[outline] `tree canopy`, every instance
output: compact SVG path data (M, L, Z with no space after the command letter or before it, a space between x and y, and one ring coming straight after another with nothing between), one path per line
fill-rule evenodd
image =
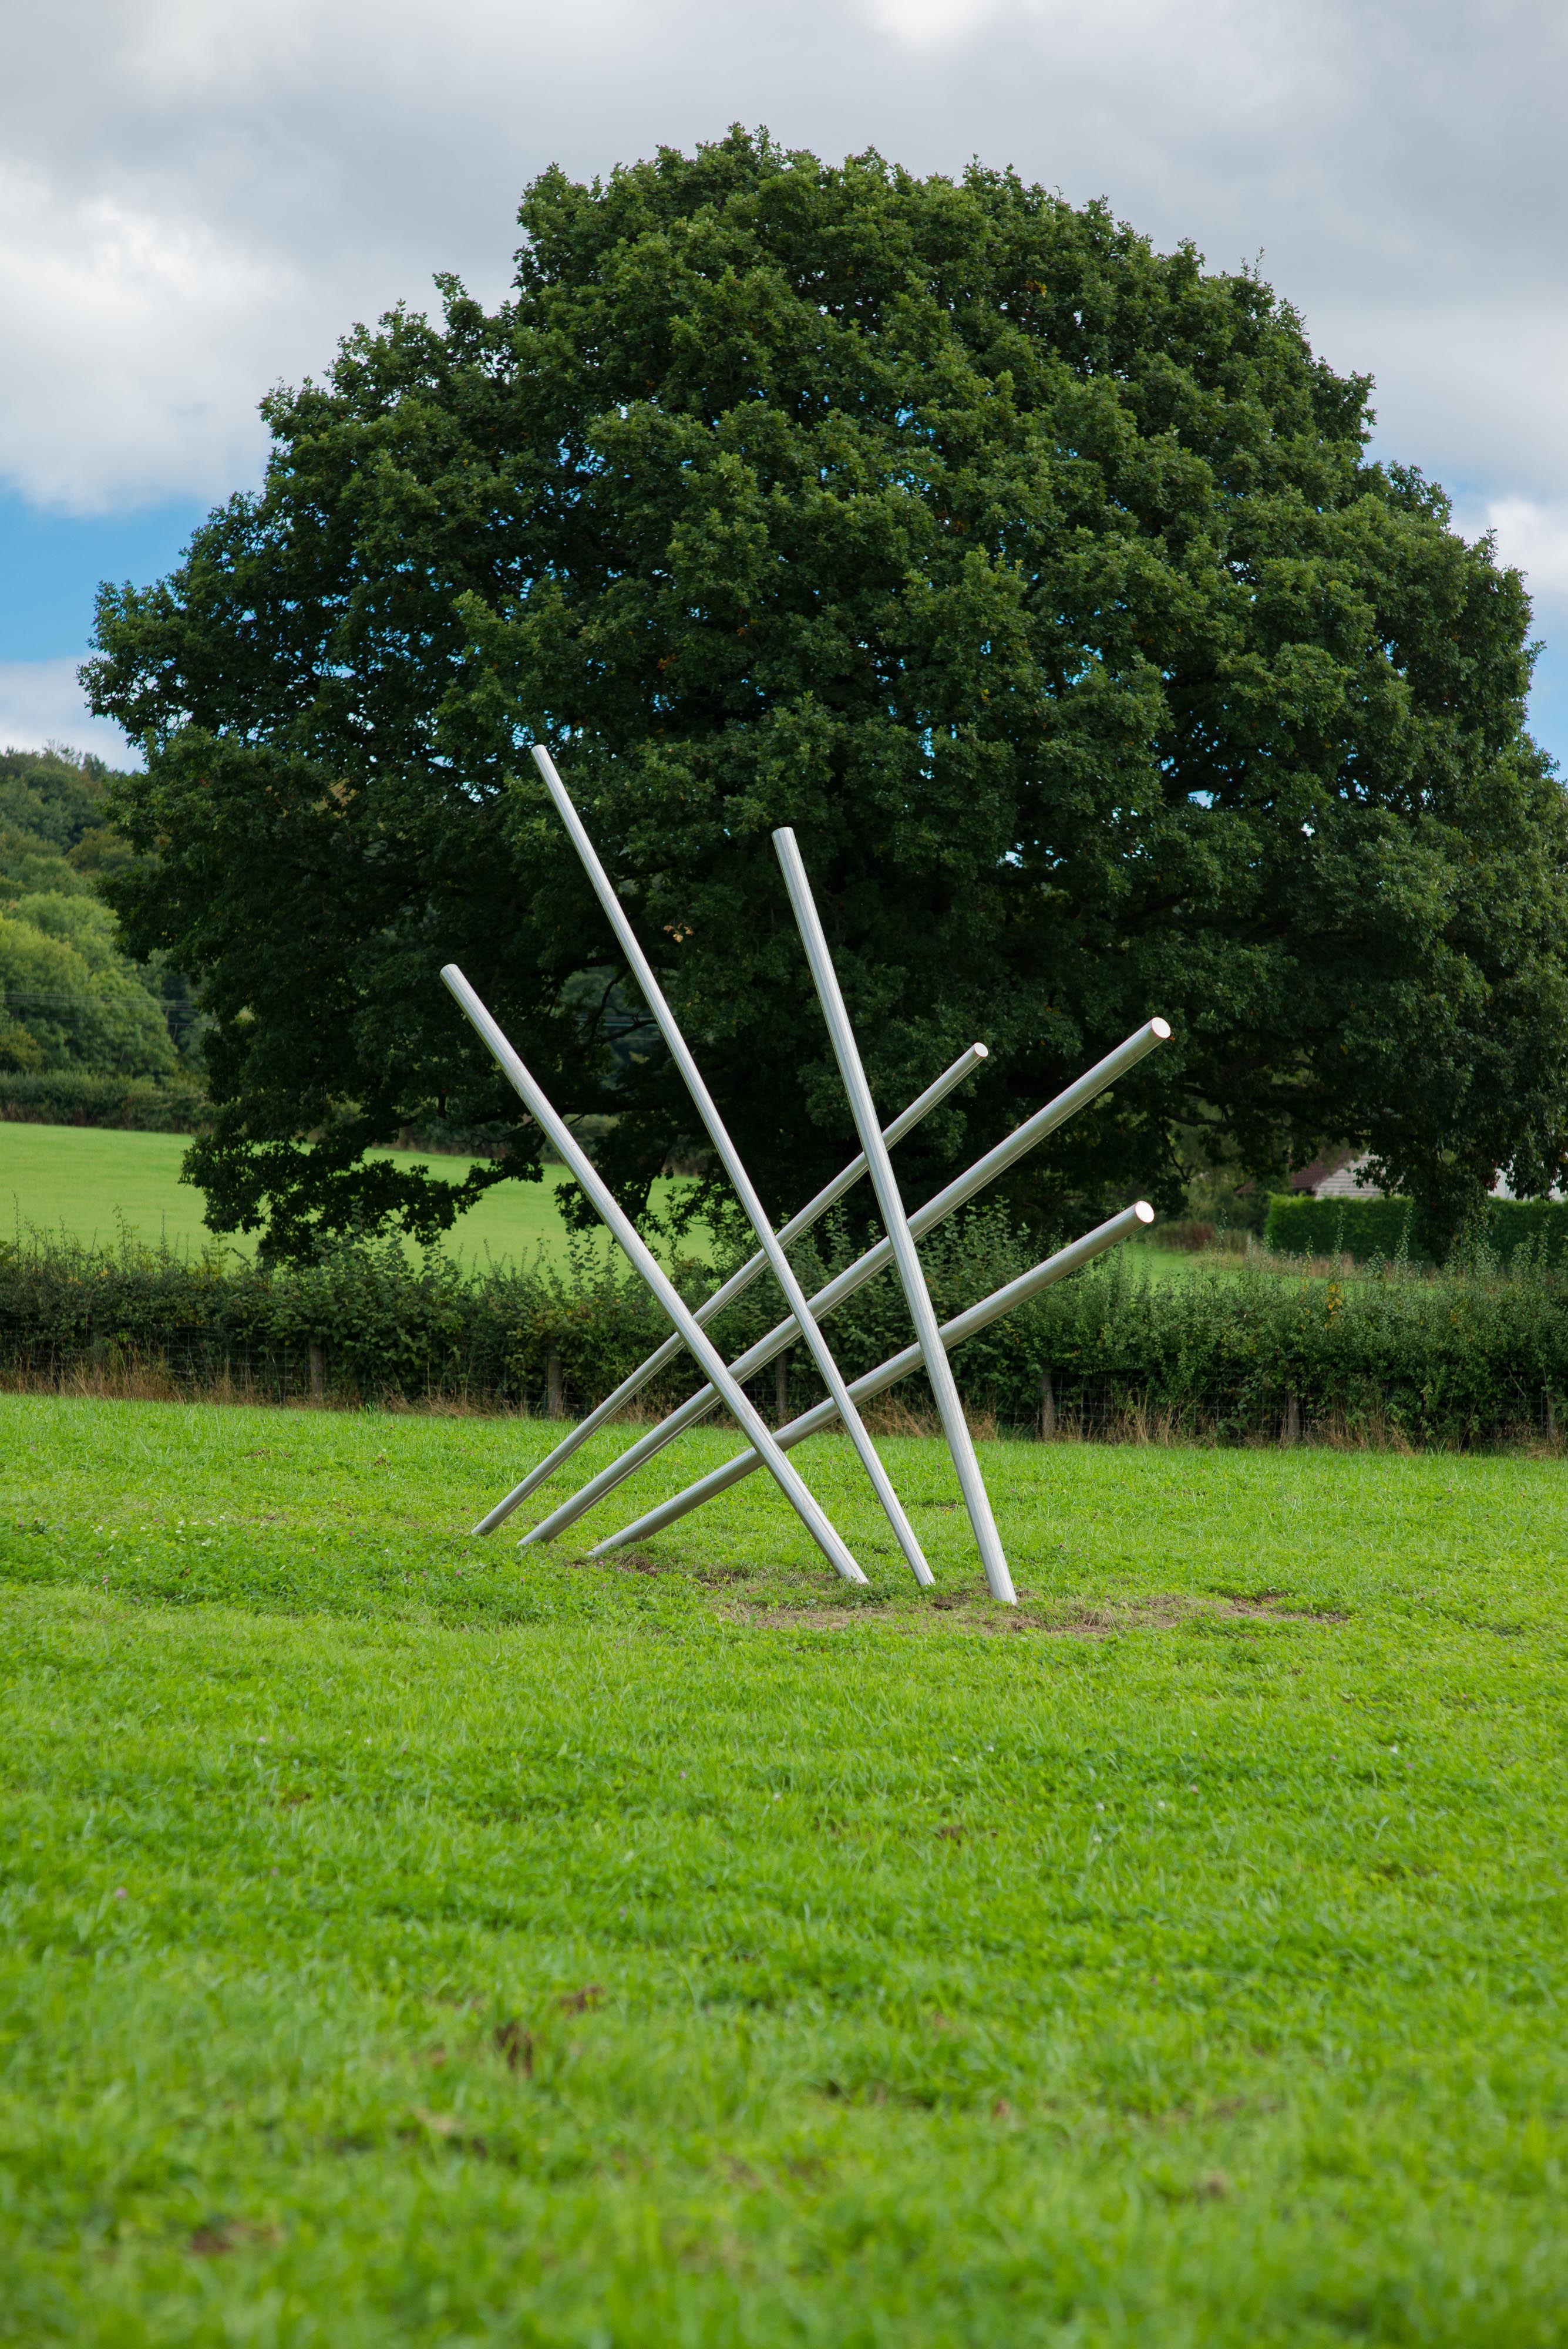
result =
M552 169L527 190L514 294L492 313L447 279L439 322L400 311L348 336L327 381L273 395L265 486L211 516L169 581L100 595L94 704L147 741L148 771L117 786L117 811L143 857L109 885L138 951L160 949L202 983L217 1124L192 1158L217 1228L265 1226L274 1247L378 1219L433 1235L488 1182L537 1170L528 1129L437 982L442 961L462 963L568 1114L609 1116L600 1162L634 1204L694 1123L662 1050L639 1045L635 995L525 757L531 740L551 744L765 1196L785 1213L853 1150L852 1133L768 839L776 824L798 829L879 1100L890 1113L974 1037L992 1049L984 1077L901 1147L903 1177L917 1196L1156 1010L1177 1040L1022 1171L1015 1203L1039 1222L1139 1189L1174 1200L1193 1134L1266 1177L1333 1139L1365 1146L1440 1238L1471 1214L1500 1165L1521 1192L1544 1187L1568 1149L1563 797L1523 726L1530 611L1519 577L1457 533L1438 488L1367 455L1369 384L1314 359L1299 317L1252 273L1222 274L1002 171L919 180L868 154L835 168L738 130L691 157L670 150L587 187ZM454 1185L362 1153L437 1113L510 1139L513 1155Z

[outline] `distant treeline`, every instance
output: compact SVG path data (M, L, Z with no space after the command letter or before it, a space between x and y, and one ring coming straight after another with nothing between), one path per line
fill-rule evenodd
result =
M1353 1281L1297 1278L1261 1270L1153 1278L1137 1257L1119 1253L1074 1276L961 1348L953 1361L966 1402L1004 1430L1062 1434L1151 1431L1256 1441L1311 1434L1458 1445L1555 1433L1568 1389L1568 1276L1532 1264L1511 1273L1480 1257L1465 1271L1429 1277L1391 1265ZM307 1268L260 1269L215 1252L192 1259L132 1246L117 1253L32 1238L0 1247L0 1368L14 1381L114 1379L153 1368L180 1392L240 1391L277 1399L319 1392L340 1403L413 1403L439 1397L542 1413L554 1393L569 1414L597 1403L667 1334L646 1289L597 1243L582 1243L566 1264L467 1272L439 1254L412 1263L393 1247L337 1246ZM924 1251L939 1316L948 1318L1014 1278L1037 1252L990 1210L937 1236ZM895 1282L879 1276L826 1323L838 1362L854 1378L909 1344L910 1326ZM776 1294L764 1278L712 1326L732 1359L781 1318ZM809 1292L841 1268L853 1249L846 1229L826 1226L794 1253ZM797 1345L785 1364L784 1408L795 1413L819 1399L820 1387ZM683 1356L642 1398L660 1412L692 1391L697 1377ZM895 1395L918 1413L930 1409L923 1381L911 1378ZM780 1402L771 1365L753 1386L771 1417ZM713 1274L688 1263L679 1278L694 1299Z
M109 770L95 757L9 750L0 753L0 1116L37 1115L16 1080L104 1077L140 1087L132 1114L110 1113L117 1095L83 1093L72 1100L63 1122L106 1124L175 1122L168 1130L190 1130L193 1113L179 1105L200 1089L200 1018L184 980L157 961L134 964L119 950L114 916L96 895L99 878L130 861L130 844L104 820ZM168 1088L167 1102L151 1100L148 1086Z

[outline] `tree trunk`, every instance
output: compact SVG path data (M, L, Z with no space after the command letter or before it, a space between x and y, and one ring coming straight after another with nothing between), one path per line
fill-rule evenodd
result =
M1054 1439L1056 1433L1057 1419L1052 1375L1048 1370L1041 1372L1039 1428L1040 1439L1047 1441Z

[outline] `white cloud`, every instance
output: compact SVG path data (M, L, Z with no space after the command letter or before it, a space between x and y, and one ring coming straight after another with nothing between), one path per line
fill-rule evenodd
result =
M111 764L123 767L141 764L140 754L132 754L119 727L90 716L77 677L78 663L74 658L34 662L0 662L0 747L37 750L48 743L97 753Z
M40 502L94 511L130 492L140 502L167 494L221 495L256 468L263 437L254 411L256 391L265 387L278 316L300 292L298 275L275 259L244 251L188 210L171 214L106 191L78 199L37 171L0 166L0 315L5 318L11 357L0 379L0 447L12 484Z
M877 30L916 49L953 46L975 36L998 19L1016 12L1016 0L868 0L864 14Z
M1381 444L1485 500L1549 501L1567 494L1568 151L1557 118L1568 53L1568 12L1553 0L777 0L766 10L720 0L58 0L14 15L0 99L0 305L8 345L0 393L0 474L35 496L88 511L182 492L210 496L254 477L262 444L254 403L270 384L323 367L341 330L402 296L424 303L432 269L453 266L493 300L508 278L517 193L551 160L585 177L670 142L689 146L738 118L832 157L872 144L919 171L1008 162L1078 201L1098 193L1166 246L1190 235L1219 267L1257 255L1335 364L1377 374Z
M1477 285L1465 298L1324 301L1310 319L1316 346L1338 367L1376 371L1379 446L1436 474L1461 502L1479 494L1568 496L1568 290L1546 283L1534 299L1521 301L1511 287Z
M1501 560L1521 571L1538 608L1568 618L1568 499L1544 503L1518 496L1490 501L1484 510L1483 526L1494 533Z

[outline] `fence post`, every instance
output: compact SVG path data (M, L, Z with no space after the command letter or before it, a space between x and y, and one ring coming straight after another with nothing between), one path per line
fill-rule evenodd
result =
M1293 1389L1287 1391L1284 1413L1280 1441L1284 1448L1299 1444L1301 1437L1301 1419L1299 1397Z
M307 1352L309 1392L312 1402L323 1402L325 1399L326 1368L326 1349L322 1340L312 1339L308 1343Z
M546 1412L549 1418L558 1420L565 1416L561 1358L556 1348L550 1348L546 1359Z
M775 1358L774 1371L774 1400L776 1424L781 1427L786 1424L789 1418L789 1375L792 1349L786 1348Z
M1052 1375L1048 1369L1041 1372L1039 1429L1041 1440L1050 1441L1055 1437L1057 1419Z

